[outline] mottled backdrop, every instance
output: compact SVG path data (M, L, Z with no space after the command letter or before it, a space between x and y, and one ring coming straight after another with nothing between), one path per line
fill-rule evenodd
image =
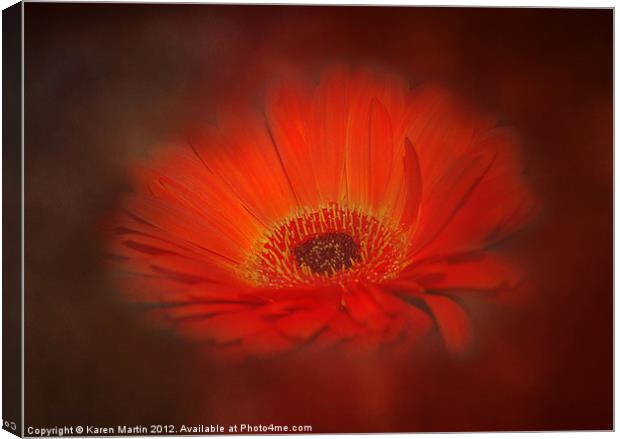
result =
M147 424L154 423L251 423L312 424L315 432L585 429L612 428L612 10L493 9L76 4L25 3L26 147L26 371L26 426ZM138 318L141 310L124 302L106 270L101 226L126 188L125 165L183 128L189 121L213 118L214 102L232 91L259 89L274 78L301 71L316 73L333 62L383 66L409 76L413 84L438 80L517 129L523 139L529 179L544 202L544 211L532 225L502 244L502 250L521 262L529 274L528 282L514 296L514 307L480 305L472 315L478 340L475 353L466 359L454 359L434 344L398 361L290 357L224 366L166 332L150 328Z

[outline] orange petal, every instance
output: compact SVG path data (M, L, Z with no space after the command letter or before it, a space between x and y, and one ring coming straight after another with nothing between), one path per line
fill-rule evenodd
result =
M409 139L405 138L405 145L404 170L404 183L406 196L403 211L400 222L406 227L412 226L418 217L419 210L422 193L422 183L421 174L418 157L415 148Z
M210 131L204 128L193 133L199 138L197 147L201 156L219 177L225 180L230 188L252 214L260 219L263 224L269 224L289 214L291 207L296 205L294 194L280 161L277 151L262 114L255 110L245 110L250 104L245 105L228 102L218 108L217 119L219 129Z
M187 211L173 207L169 204L155 198L144 195L127 195L125 201L125 208L132 214L153 227L174 237L176 242L180 242L194 249L203 249L208 251L212 258L219 260L223 263L230 262L238 262L243 260L244 255L237 241L221 232L222 231L209 223L202 221Z
M395 155L394 142L390 117L384 105L374 97L371 102L370 113L369 138L369 160L371 165L368 170L369 172L368 178L370 186L370 205L376 213L383 213L388 206L385 199L394 199L396 195L390 192L394 191L390 185L393 173L392 169Z
M215 174L200 155L191 141L185 140L157 153L157 157L146 165L136 166L134 170L137 191L147 196L154 197L176 208L189 211L203 220L217 226L222 232L240 237L246 241L254 241L258 232L257 227L260 223L221 177ZM218 145L210 145L214 148Z
M314 169L318 191L323 202L341 201L346 199L344 175L344 162L347 131L347 122L349 117L347 96L349 85L346 72L342 69L329 69L322 78L314 94L312 106L313 110L310 122L309 139L311 146L311 162Z
M319 203L319 196L315 171L312 165L307 123L310 119L311 90L296 84L282 84L270 90L267 96L265 109L269 128L281 163L297 199L301 206L308 207L316 207Z

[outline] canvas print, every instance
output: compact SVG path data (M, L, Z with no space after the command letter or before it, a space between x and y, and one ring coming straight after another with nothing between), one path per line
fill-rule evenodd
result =
M5 198L5 253L17 256L4 267L5 283L16 286L4 303L5 324L24 347L5 338L5 354L23 356L4 366L4 429L25 436L74 436L525 431L613 429L613 291L612 280L613 10L587 9L89 3L25 3L13 10L23 19L23 42L17 42L2 53L23 60L23 76L5 76L4 88L23 83L23 153L18 146L4 153L5 184L24 197Z

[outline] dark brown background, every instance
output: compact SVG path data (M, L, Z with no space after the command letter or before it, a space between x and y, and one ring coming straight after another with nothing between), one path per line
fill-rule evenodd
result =
M315 432L585 429L610 429L612 425L612 10L357 8L331 7L256 7L184 5L25 4L26 115L26 426L157 423L312 423ZM218 97L235 89L261 89L268 79L298 71L316 72L333 61L385 66L410 77L413 83L439 80L483 108L498 112L505 123L516 127L523 138L529 178L544 201L544 211L536 222L502 246L530 270L530 283L516 296L516 308L480 306L474 316L478 340L476 351L467 359L455 360L433 345L395 363L382 360L304 359L298 357L223 366L198 353L198 348L140 324L137 309L124 303L105 271L100 223L114 208L125 186L124 164L195 119L210 119Z

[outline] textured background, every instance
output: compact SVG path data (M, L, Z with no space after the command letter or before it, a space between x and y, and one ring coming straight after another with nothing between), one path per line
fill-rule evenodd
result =
M357 8L329 7L248 7L184 5L25 4L26 120L26 426L158 423L312 423L315 432L586 429L612 428L612 10ZM100 226L126 188L124 166L193 120L212 119L214 102L232 91L261 89L269 79L298 72L315 72L334 61L383 66L409 76L413 83L440 81L479 106L496 112L522 135L529 178L544 201L544 211L535 223L502 245L502 250L519 260L529 272L529 283L514 297L514 307L477 306L474 315L478 344L471 358L456 361L433 344L399 361L290 357L235 366L218 364L193 346L139 323L139 309L124 303L106 272Z

